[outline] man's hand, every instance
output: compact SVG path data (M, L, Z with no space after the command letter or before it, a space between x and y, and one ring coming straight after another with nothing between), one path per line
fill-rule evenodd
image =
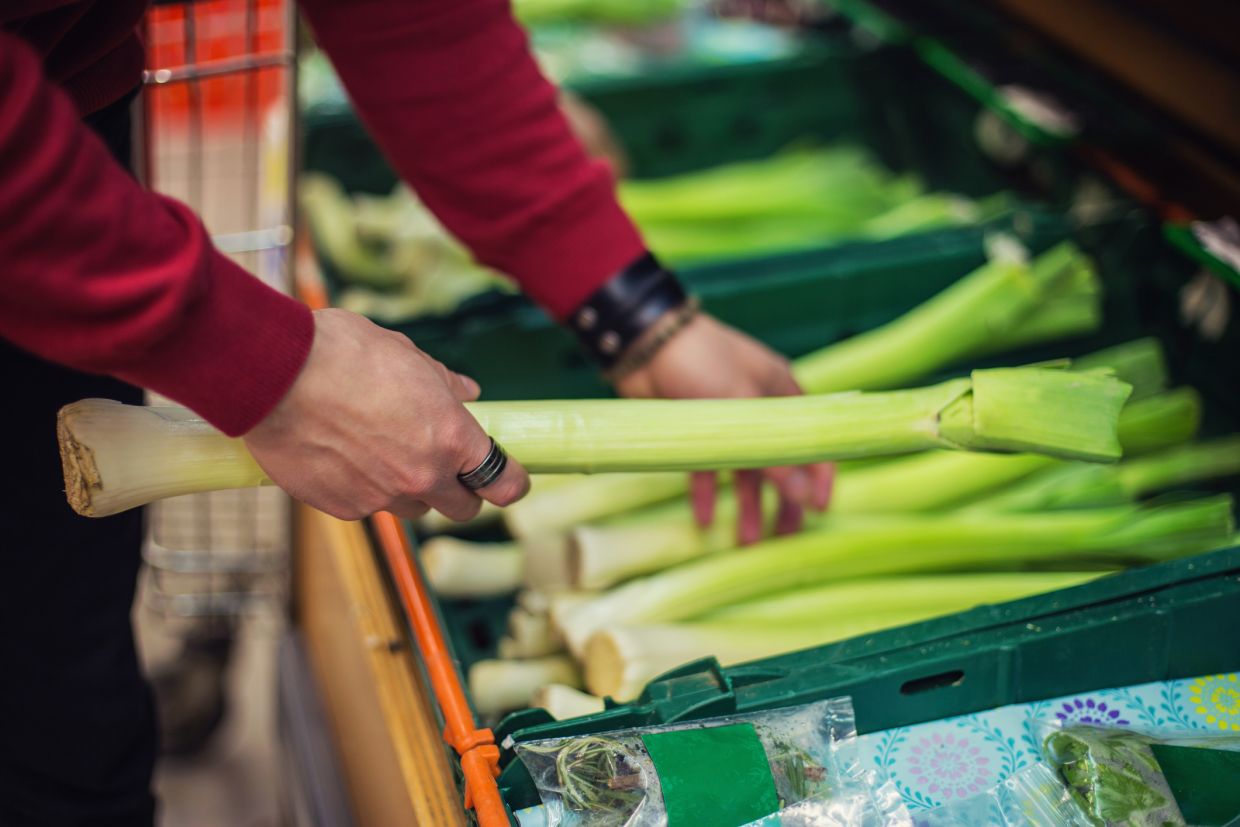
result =
M244 437L248 448L273 481L295 498L342 519L357 519L383 509L411 519L433 508L454 520L468 520L478 512L482 499L503 506L519 500L529 490L529 474L511 458L501 477L475 494L463 486L456 476L478 466L490 450L489 438L461 403L477 398L480 389L474 381L451 371L418 349L405 336L385 330L355 314L331 309L315 312L315 336L311 352L297 380L274 410Z
M617 390L627 397L698 398L726 398L799 395L800 391L785 359L752 338L703 314L669 340L646 366L618 380ZM739 515L738 537L743 544L754 542L762 536L761 485L764 477L776 486L781 499L775 525L777 533L788 533L799 529L805 507L824 510L830 498L834 466L824 463L806 466L769 468L763 471L740 471L734 476ZM715 473L694 474L692 489L695 517L704 526L712 522L716 490Z

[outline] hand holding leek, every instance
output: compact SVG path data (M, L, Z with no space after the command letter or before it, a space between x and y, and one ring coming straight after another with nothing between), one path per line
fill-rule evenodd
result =
M617 390L630 398L746 398L770 396L799 396L802 391L793 377L787 360L752 338L709 317L699 317L661 348L649 364L619 380ZM775 533L786 534L801 528L803 509L825 510L830 495L833 471L829 464L819 463L798 467L775 467L760 471L745 470L736 472L734 489L739 511L738 535L741 543L756 542L762 535L761 488L764 477L780 492ZM708 472L694 475L692 490L695 517L700 525L707 526L712 523L716 494L716 474Z
M293 386L270 414L234 445L238 461L244 447L253 458L249 463L293 496L342 519L356 519L382 509L409 517L421 516L430 506L457 521L476 515L483 499L504 506L520 498L529 487L528 474L513 460L499 479L476 494L459 484L456 474L474 469L491 448L487 436L461 404L478 396L476 383L449 370L417 349L405 336L386 331L352 313L336 310L315 312L315 337L309 357ZM152 474L168 473L182 461L180 487L194 490L193 475L219 471L224 461L202 462L190 451L171 457L146 444L119 445L123 437L103 430L96 445L85 445L94 455L96 469L104 475L96 491L107 493L109 481L103 457L110 451L121 450L119 468L136 467ZM71 500L86 490L67 472L67 485ZM71 418L62 418L62 436L71 435ZM191 428L184 421L174 433ZM153 491L154 496L166 496L170 491ZM186 445L173 439L168 446Z

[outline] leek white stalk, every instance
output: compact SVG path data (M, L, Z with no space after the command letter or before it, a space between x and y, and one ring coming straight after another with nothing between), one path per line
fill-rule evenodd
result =
M451 598L488 597L504 595L517 591L523 582L524 554L516 542L502 543L475 543L448 536L428 538L421 546L420 559L429 583L440 596Z
M250 487L272 483L249 453L242 439L228 438L186 408L128 406L113 400L91 399L65 406L58 414L57 428L68 502L75 511L85 516L102 517L137 507L157 499L212 490Z
M543 708L556 720L564 720L598 713L604 711L605 706L602 698L563 684L548 684L540 688L535 692L530 705L535 708Z
M504 712L529 706L535 692L546 684L557 683L579 688L582 684L577 666L572 659L564 656L550 656L541 658L522 660L489 659L477 661L469 668L468 683L474 710L483 715L497 715Z
M1132 387L1112 377L1025 367L974 371L972 376L914 390L757 399L709 400L606 400L472 403L466 406L484 428L532 472L555 472L728 470L906 453L934 448L1031 451L1072 458L1111 461L1121 454L1116 432L1119 411ZM60 433L69 499L81 513L97 517L165 496L261 482L263 476L241 441L228 438L200 419L177 420L140 407L126 407L98 400L83 400L61 410Z
M590 693L623 701L634 700L652 678L699 658L713 656L726 666L816 646L883 628L903 625L923 618L915 614L909 615L897 613L880 619L871 617L861 621L845 621L829 626L764 629L738 629L734 627L689 623L606 627L593 634L583 649L582 658L586 687Z
M569 559L569 547L567 537L561 533L549 533L524 537L520 543L525 558L524 583L529 588L540 591L557 591L572 587L572 583L568 575Z
M1146 509L1127 507L1034 514L890 516L841 520L829 531L808 532L698 559L659 573L630 581L587 602L552 609L552 619L574 653L580 655L590 635L603 627L684 620L737 602L787 590L863 577L901 573L997 568L1016 563L1065 560L1080 554L1111 556L1115 565L1133 560L1153 561L1224 546L1234 530L1230 497L1219 497Z
M595 632L586 643L583 659L585 682L591 692L625 701L635 698L651 678L698 658L715 657L725 666L794 651L965 610L982 602L997 603L1076 585L1097 577L1098 573L1057 573L975 574L873 579L792 592L772 598L739 604L688 623L608 627Z
M1120 485L1130 497L1136 498L1177 486L1233 476L1240 474L1240 433L1195 443L1126 461L1114 467L1114 473Z
M513 609L509 614L508 635L501 639L497 654L504 658L522 658L541 657L561 652L564 648L562 642L552 635L549 614L545 612L541 613L533 613L519 606Z

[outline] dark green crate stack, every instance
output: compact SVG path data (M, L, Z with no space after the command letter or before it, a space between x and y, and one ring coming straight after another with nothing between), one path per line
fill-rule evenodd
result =
M556 723L540 709L510 715L496 730L497 739L507 746L499 785L510 810L539 804L537 793L522 763L514 758L511 743L765 710L843 696L852 697L860 734L1098 689L1240 669L1240 547L1112 576L1065 590L965 612L867 636L724 669L711 659L689 664L652 682L638 700L593 715Z
M902 46L863 47L838 34L822 42L813 42L795 57L734 66L682 67L656 77L592 80L576 90L607 116L630 154L635 176L662 176L733 160L761 157L799 139L854 142L868 147L888 168L920 175L932 187L980 197L1008 188L1059 199L1075 176L1063 176L1059 194L1031 186L1027 163L1008 168L991 161L973 139L974 124L985 109L946 78L928 70L913 50ZM444 363L479 380L489 399L604 396L611 391L584 359L572 338L522 297L486 293L445 316L420 318L395 326ZM776 339L785 351L796 356L822 341L804 334L797 340L764 320L763 290L753 298L734 295L745 283L786 285L815 270L825 251L755 259L733 265L690 268L681 274L710 310L730 323ZM305 113L305 168L332 174L351 190L388 192L395 178L347 108L317 107ZM934 250L977 237L976 229L931 233L912 243ZM770 302L779 302L780 288L774 289ZM848 295L823 297L832 301L850 299Z

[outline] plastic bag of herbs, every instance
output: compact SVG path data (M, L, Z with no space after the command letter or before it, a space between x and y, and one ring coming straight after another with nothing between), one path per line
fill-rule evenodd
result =
M788 708L635 729L520 743L515 751L528 770L549 813L559 814L558 823L595 827L737 827L806 799L835 797L854 790L864 781L856 768L856 734L852 706L849 698L836 698Z
M1079 724L1052 728L1043 740L1044 757L1055 768L1092 825L1124 825L1132 827L1172 827L1176 825L1225 825L1240 817L1240 732L1177 731L1141 731Z

